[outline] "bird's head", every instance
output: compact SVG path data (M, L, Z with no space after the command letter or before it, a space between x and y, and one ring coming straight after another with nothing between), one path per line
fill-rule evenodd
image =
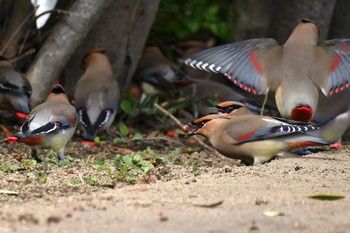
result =
M58 84L54 84L51 89L50 94L62 94L62 93L66 94L66 92L62 85Z
M239 102L233 101L225 101L220 103L214 107L212 108L218 111L216 112L219 114L226 114L234 112L234 111L243 107L245 107L245 105Z
M225 119L230 119L220 114L210 114L197 119L189 123L182 126L182 131L188 133L188 136L199 135L205 136L205 137L213 131L211 130L215 130L215 124L212 122L216 121L214 119L222 118ZM209 127L208 125L209 122Z

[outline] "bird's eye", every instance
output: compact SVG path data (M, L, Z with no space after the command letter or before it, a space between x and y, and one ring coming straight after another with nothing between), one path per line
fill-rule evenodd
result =
M231 112L235 110L240 108L242 106L236 105L228 107L228 112Z
M204 120L198 124L198 127L201 128L205 126L205 124L210 120Z

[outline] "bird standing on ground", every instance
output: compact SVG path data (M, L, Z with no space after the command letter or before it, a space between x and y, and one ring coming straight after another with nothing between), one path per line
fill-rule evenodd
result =
M328 145L329 142L314 136L308 134L307 132L317 130L319 127L306 123L302 123L297 124L296 122L290 123L268 117L256 115L241 115L229 116L218 114L213 114L202 117L192 122L187 125L183 126L183 130L191 135L201 135L207 138L213 147L224 156L235 159L239 159L249 164L254 165L268 161L276 157L287 157L294 156L293 150L310 146L319 146Z
M38 159L36 152L36 147L47 149L53 149L57 154L58 159L63 160L64 158L64 149L66 145L72 137L76 129L77 123L77 115L74 107L70 104L64 88L60 84L55 84L52 88L48 96L47 101L35 107L29 114L26 120L21 127L19 132L8 137L8 142L21 142L34 147L32 154L34 158Z
M75 91L74 100L75 98L75 107L78 113L80 123L84 132L83 139L84 137L84 142L90 145L94 145L94 139L97 133L103 131L109 132L110 127L114 120L116 115L120 94L119 86L113 74L112 67L108 57L104 54L104 50L93 50L85 56L84 60L85 72L78 82Z
M21 118L26 118L27 114L30 112L29 101L32 91L31 85L28 81L20 72L16 71L11 63L6 60L0 60L0 109L5 110L16 111L16 115Z
M139 61L135 74L135 79L141 86L143 93L147 95L156 95L171 96L177 89L193 83L186 74L176 67L164 56L159 48L155 46L147 46L144 50L142 55Z
M324 42L321 46L317 45L319 32L317 25L309 20L303 19L296 27L288 39L283 46L278 45L275 40L266 38L249 40L223 45L208 49L193 55L186 59L185 63L193 67L207 71L224 74L238 86L247 91L256 94L266 94L270 91L275 92L275 98L278 109L282 117L305 122L310 121L316 111L319 97L318 87L322 90L323 94L327 96L341 91L350 86L350 40L336 39Z

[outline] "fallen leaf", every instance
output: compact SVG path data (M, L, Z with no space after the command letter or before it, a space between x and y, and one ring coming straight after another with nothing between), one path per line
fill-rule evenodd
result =
M8 190L4 189L0 189L0 194L15 195L19 195L19 193L15 191Z
M163 222L168 221L168 217L166 217L162 211L158 211L157 214L157 216L161 222Z
M194 206L200 207L211 208L221 205L223 202L223 200L216 200L218 201L214 201L205 203L193 203Z
M345 198L345 196L341 195L335 195L321 194L318 194L314 195L310 195L306 197L319 200L328 200L330 201L337 200Z
M284 214L278 211L264 211L263 214L268 217L270 217L283 216Z
M123 154L130 154L134 153L134 151L130 149L120 147L114 146L113 145L113 149L118 151L119 152Z

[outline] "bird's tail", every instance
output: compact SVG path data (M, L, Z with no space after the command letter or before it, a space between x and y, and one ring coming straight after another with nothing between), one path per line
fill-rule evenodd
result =
M343 113L342 113L319 125L319 129L311 132L306 133L323 139L324 140L334 143L338 141L343 135L350 125L350 110L347 111Z

